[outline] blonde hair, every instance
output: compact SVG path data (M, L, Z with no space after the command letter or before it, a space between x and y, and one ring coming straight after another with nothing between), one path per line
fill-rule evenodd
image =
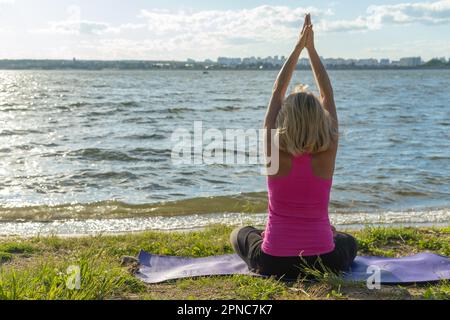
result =
M337 130L329 113L313 93L307 91L307 86L300 85L296 87L293 93L286 98L280 111L276 121L277 133L279 140L279 149L295 156L307 153L314 154L323 152L329 149L333 141L337 136Z

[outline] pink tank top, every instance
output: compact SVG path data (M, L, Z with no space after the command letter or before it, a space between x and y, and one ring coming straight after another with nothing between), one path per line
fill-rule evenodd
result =
M332 180L328 180L315 176L313 172L311 155L307 154L292 158L292 169L289 175L285 177L268 177L269 208L269 218L263 241L262 250L267 254L278 257L309 256L321 255L332 252L335 248L334 239L328 213Z

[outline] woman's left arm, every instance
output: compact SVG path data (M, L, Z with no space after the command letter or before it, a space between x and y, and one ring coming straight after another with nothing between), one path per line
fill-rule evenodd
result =
M305 21L300 38L293 51L285 63L278 76L274 85L272 95L266 115L264 127L269 130L276 128L276 120L281 109L288 88L297 65L301 53L306 46L306 41L307 33L305 32L311 20L309 13L305 18Z

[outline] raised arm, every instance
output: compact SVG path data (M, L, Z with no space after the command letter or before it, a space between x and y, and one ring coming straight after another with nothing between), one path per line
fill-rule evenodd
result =
M276 120L283 103L288 88L292 78L294 72L297 66L300 55L303 50L306 46L306 33L307 27L310 23L310 15L308 14L305 18L305 22L302 30L300 38L292 52L282 68L278 76L274 85L272 95L266 115L264 127L267 129L275 129L276 124Z
M318 87L320 91L321 100L324 107L330 113L331 117L335 120L335 125L338 129L338 117L334 98L334 94L332 85L330 79L326 70L315 48L314 39L314 33L312 25L309 25L306 30L307 38L307 42L306 47L308 51L310 57L310 61L316 81Z

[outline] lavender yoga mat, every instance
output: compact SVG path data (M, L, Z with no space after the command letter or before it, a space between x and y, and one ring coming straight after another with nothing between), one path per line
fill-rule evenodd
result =
M372 266L381 271L381 284L388 284L424 283L450 279L450 259L445 257L429 253L422 253L413 256L396 259L377 257L357 257L350 272L344 275L344 279L350 281L366 282L369 277L373 276L373 270L368 274L368 268ZM207 276L244 275L259 276L249 271L245 263L236 255L231 255L217 256L205 258L191 258L153 255L143 251L139 254L140 268L137 277L146 283L153 284L177 279Z

